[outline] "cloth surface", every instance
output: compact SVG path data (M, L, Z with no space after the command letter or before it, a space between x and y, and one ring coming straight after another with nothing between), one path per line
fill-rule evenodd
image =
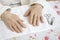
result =
M60 32L60 27L59 27L60 26L60 19L59 19L60 16L59 15L57 15L56 11L53 9L53 7L51 7L51 6L54 6L51 4L51 6L49 6L49 5L45 6L45 8L43 9L42 13L43 13L43 17L44 17L44 23L40 23L40 25L38 27L34 27L28 23L28 18L25 17L23 16L24 14L29 9L29 6L26 5L27 6L15 7L15 8L12 8L11 13L13 13L17 15L22 19L24 20L24 22L26 24L26 27L22 33L19 33L20 34L10 31L2 21L0 21L0 40L5 40L5 39L8 39L9 40L10 39L11 40L10 38L13 38L13 37L18 37L17 40L42 40L43 37L45 37L46 40L48 40L48 36L50 36L50 39L49 40L57 40L57 38L55 38L55 36L52 36L52 35L55 35L55 33L57 33ZM35 39L33 38L35 33L38 35ZM54 20L53 20L53 25L50 24L50 23L52 20L51 19L54 18ZM54 30L54 32L51 33L51 34L47 34L47 33L50 33L49 31L53 31ZM47 20L48 18L50 18L50 20ZM50 17L46 17L50 15ZM31 34L33 37L31 38ZM58 35L60 35L59 33ZM18 37L19 35L20 37ZM53 29L53 30L50 29ZM14 39L11 39L14 40ZM46 15L48 15L46 16ZM48 22L48 21L50 21ZM47 35L46 35L47 34ZM57 35L57 34L56 34ZM40 35L40 36L39 35ZM45 37L46 36L46 37ZM30 38L29 38L30 37ZM59 38L59 37L58 37ZM52 39L53 38L53 39Z
M1 14L5 12L6 10L11 8L14 7L24 5L29 5L29 6L35 3L41 4L43 6L44 3L45 5L46 1L44 0L0 0L0 20L1 18Z

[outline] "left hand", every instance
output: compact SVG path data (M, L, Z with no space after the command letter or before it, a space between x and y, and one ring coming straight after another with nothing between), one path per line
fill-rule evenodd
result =
M25 16L29 16L29 23L33 25L33 26L37 26L39 23L39 21L43 22L42 11L43 8L42 5L38 4L34 5L33 5L28 9L30 10L26 10L28 11L23 15Z
M23 20L22 20L15 14L10 13L10 11L5 11L1 16L2 21L6 24L6 25L12 32L16 32L19 33L23 31L23 28L25 28L25 24L23 22Z

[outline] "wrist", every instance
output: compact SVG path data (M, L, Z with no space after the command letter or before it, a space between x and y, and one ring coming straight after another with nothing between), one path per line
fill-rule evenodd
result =
M1 16L1 19L5 16L10 13L10 9L8 9L2 14L1 14L0 18Z
M10 11L10 9L8 9L3 13L9 13Z
M43 6L41 4L35 3L31 5L31 7L34 6L38 6L43 8Z

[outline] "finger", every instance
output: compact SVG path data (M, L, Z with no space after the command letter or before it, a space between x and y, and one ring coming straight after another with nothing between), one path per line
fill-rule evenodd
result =
M21 20L19 21L23 22L23 19L22 21L19 17L18 20Z
M25 24L21 21L20 20L16 21L22 26L20 27L26 28Z
M36 26L37 19L37 15L34 16L33 25Z
M16 20L19 25L24 28L25 28L25 24L23 24L23 20L21 21L22 20L18 17L17 16Z
M30 15L30 11L31 12L29 8L24 15L25 17Z
M16 25L19 31L22 32L23 31L21 26L17 23L16 24Z
M43 22L43 16L42 17L41 15L40 20L43 24L44 20Z
M12 26L13 25L9 25L9 29L14 32L15 31Z
M16 21L22 26L20 27L26 28L25 25L21 20L22 19L17 18L17 20Z
M9 24L8 27L13 33L15 31L12 26L13 25Z
M12 22L16 25L18 30L21 32L22 32L22 29L20 28L17 27L21 27L21 23L20 25L17 21L18 20L22 22L18 17L14 18L13 16Z
M30 14L29 19L29 23L32 24L33 23L33 19L34 15L32 14Z
M14 32L14 29L12 27L10 22L6 21L4 21L4 22L9 29Z
M16 20L19 21L23 22L23 20L22 20L18 17L17 16Z
M38 27L39 24L40 16L37 17L37 22L36 23Z
M23 31L21 25L22 24L20 24L16 21L14 22L20 32L22 32ZM19 21L20 21L20 20L19 19Z
M12 28L13 28L15 32L19 33L20 32L16 25L16 21L15 20L17 19L13 19L11 20L12 24L11 22ZM19 26L19 25L18 24L18 26Z
M15 32L19 33L20 32L16 25L14 24L12 24L12 26L15 31Z
M20 32L24 31L22 29L22 27L20 21L21 23L20 19L18 22L16 19L15 24Z
M16 25L20 32L22 32L23 31L21 26Z

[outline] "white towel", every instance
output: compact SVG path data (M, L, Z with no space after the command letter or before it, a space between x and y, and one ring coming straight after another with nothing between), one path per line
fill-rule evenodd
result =
M46 17L44 16L46 13L53 13L52 16L55 16L56 14L54 14L55 13L53 9L51 9L51 7L49 6L48 5L46 6L47 8L44 8L42 12L43 13L43 17L44 17L44 23L40 23L40 25L38 27L34 27L28 23L28 18L23 16L24 14L29 9L29 6L25 5L25 6L21 6L21 7L15 7L15 8L12 8L11 13L13 13L19 16L22 20L24 20L25 25L26 24L26 28L24 28L22 33L16 33L9 30L6 26L2 21L0 21L0 40L8 39L8 38L17 37L17 36L22 36L22 35L25 35L30 33L35 33L35 32L42 32L42 31L45 31L54 28L54 26L56 26L57 25L57 23L54 23L54 25L50 25L50 24L48 24L47 20L46 20ZM48 6L48 7L47 7ZM47 12L48 11L48 12ZM53 14L54 14L54 15Z

